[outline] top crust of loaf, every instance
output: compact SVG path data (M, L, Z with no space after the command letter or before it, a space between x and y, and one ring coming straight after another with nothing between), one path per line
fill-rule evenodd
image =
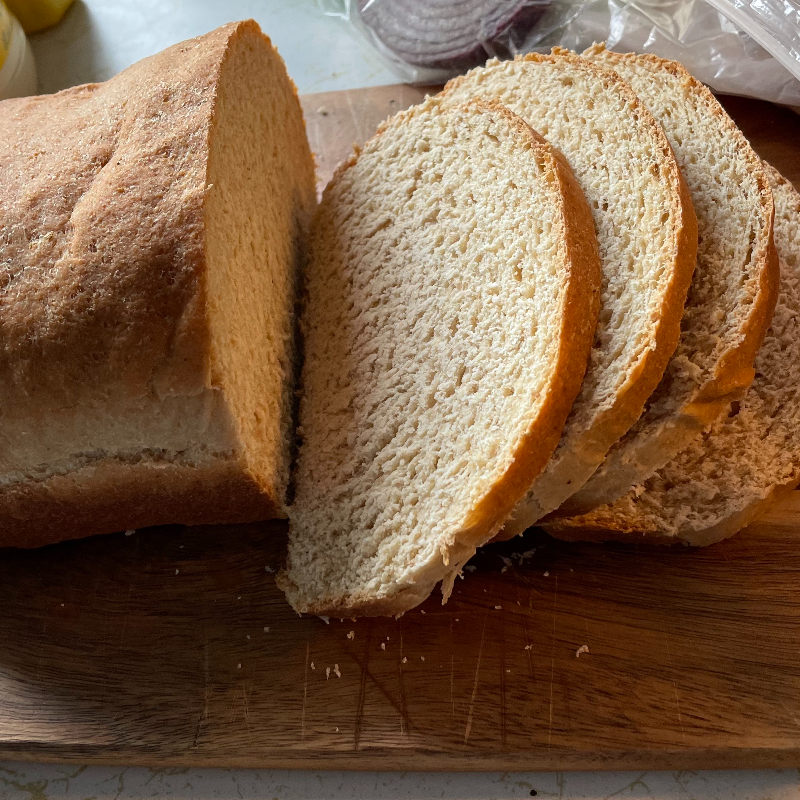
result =
M290 510L289 564L278 580L293 607L301 612L347 616L399 614L422 602L442 579L445 598L461 568L477 547L487 541L552 453L584 372L598 311L599 264L589 209L567 167L527 125L498 104L474 103L464 108L432 99L389 120L336 174L326 190L315 222L302 323L305 346L295 503Z
M0 371L13 390L36 395L36 406L65 407L92 385L124 394L145 394L155 385L162 396L196 393L206 386L208 335L203 304L197 301L203 268L203 207L210 121L219 69L236 25L227 25L198 40L185 42L136 64L105 83L76 86L53 95L24 98L3 102L0 160L4 228L2 259L5 269L0 310ZM176 238L168 226L180 225L184 235ZM140 204L151 211L144 221L138 210ZM115 254L123 250L127 254L108 267ZM57 131L48 120L59 120Z
M619 70L663 124L692 192L700 230L698 263L683 322L681 340L662 380L638 423L617 443L593 477L557 513L566 516L583 513L618 498L670 460L729 408L730 402L742 396L753 379L753 362L771 318L777 296L778 264L772 239L773 199L760 159L709 90L695 79L679 63L648 55L614 53L596 45L584 54L600 64ZM728 219L718 219L721 209ZM686 121L681 115L691 108Z
M697 237L695 217L687 189L663 130L627 85L615 74L564 50L550 55L533 54L508 62L492 62L448 83L443 96L458 101L472 95L498 98L540 132L567 159L592 208L603 265L601 312L587 376L551 462L515 509L498 538L511 538L557 507L589 478L610 448L639 417L645 401L659 381L678 340L683 306L696 259Z
M781 264L781 289L771 326L755 362L756 378L742 403L731 406L729 414L630 494L585 515L551 522L545 529L559 538L707 545L726 538L754 520L782 494L793 489L800 480L800 320L800 193L772 167L763 163L775 197L775 241Z
M3 386L0 408L0 545L28 546L144 525L263 519L282 513L290 453L273 452L274 465L252 472L231 392L213 350L215 290L209 272L215 262L206 238L218 215L214 205L226 182L214 177L214 159L225 161L217 142L229 127L223 106L238 103L225 71L245 59L257 64L256 80L285 103L275 126L259 126L265 149L284 145L280 158L290 165L288 218L272 208L270 222L282 266L290 273L295 265L284 260L295 235L294 224L310 216L316 204L313 167L297 93L277 52L253 21L229 24L137 63L105 83L75 87L53 95L6 101L0 104L0 373ZM251 335L258 347L270 348L267 359L290 361L290 343ZM292 331L292 290L281 284L283 315L276 327ZM263 421L277 439L278 412ZM276 276L263 258L264 283ZM250 162L249 169L261 175L265 165ZM284 394L289 407L288 382L274 394ZM227 228L237 231L236 220L226 220ZM276 207L286 195L271 195ZM250 215L248 231L258 227Z

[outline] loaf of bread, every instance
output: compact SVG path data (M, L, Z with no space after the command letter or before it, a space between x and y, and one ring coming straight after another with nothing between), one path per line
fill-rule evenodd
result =
M729 409L731 401L742 397L754 377L753 362L774 309L778 282L778 268L772 238L773 200L761 163L743 135L707 88L691 77L680 64L650 55L617 54L596 46L584 54L594 62L613 69L627 81L664 128L691 191L699 228L698 261L682 322L681 339L663 379L637 424L613 447L593 477L559 509L558 515L573 516L614 501L668 462Z
M800 193L774 169L765 164L775 201L775 242L781 265L780 292L772 323L755 362L756 377L743 402L730 404L726 416L632 493L586 515L554 522L545 528L556 537L569 539L620 540L707 545L734 534L761 514L777 497L795 488L800 480L800 367Z
M696 257L697 237L695 218L687 189L665 135L651 114L616 73L598 67L573 54L564 52L550 56L531 55L508 62L493 62L449 83L443 95L457 102L475 96L499 99L522 117L566 157L590 204L598 236L603 272L601 311L591 359L583 386L553 458L506 523L500 538L516 535L559 506L591 476L609 449L639 417L645 402L658 383L679 338L681 316Z
M6 101L0 104L0 445L0 546L34 546L69 538L157 524L248 521L283 514L290 463L294 306L297 268L315 202L314 169L296 91L277 52L253 21L227 25L140 62L105 83L81 86L53 95Z
M279 581L296 611L341 616L399 614L423 601L441 580L446 598L454 579L476 548L489 540L550 457L583 377L597 319L600 269L590 210L569 169L542 139L502 105L481 103L453 104L430 99L390 120L335 176L324 195L314 226L301 327L305 344L295 501L291 507L288 564Z

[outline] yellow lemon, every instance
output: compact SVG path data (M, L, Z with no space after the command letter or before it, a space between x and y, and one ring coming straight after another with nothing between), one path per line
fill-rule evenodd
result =
M4 0L7 6L21 24L26 34L35 33L55 25L60 21L73 0Z

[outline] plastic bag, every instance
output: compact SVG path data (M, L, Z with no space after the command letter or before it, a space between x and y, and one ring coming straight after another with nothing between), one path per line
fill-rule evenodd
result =
M345 19L373 44L403 81L418 84L438 84L492 57L505 58L532 51L547 52L556 44L579 52L596 41L605 41L608 49L651 53L681 61L692 74L718 92L743 95L800 107L800 0L490 0L319 0L325 13Z
M561 29L579 14L586 1L564 2L550 0L318 0L325 14L345 20L360 32L378 51L404 82L424 85L441 83L493 57L508 58L535 48L538 39Z

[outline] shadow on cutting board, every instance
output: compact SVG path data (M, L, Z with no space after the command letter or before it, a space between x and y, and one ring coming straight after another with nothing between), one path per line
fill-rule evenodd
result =
M695 766L760 766L797 760L800 746L800 548L800 496L792 499L741 535L701 551L554 542L539 531L480 551L444 608L438 595L400 619L345 621L298 617L285 602L273 579L284 555L285 523L153 529L59 544L36 551L0 550L0 755L116 763L468 769Z

